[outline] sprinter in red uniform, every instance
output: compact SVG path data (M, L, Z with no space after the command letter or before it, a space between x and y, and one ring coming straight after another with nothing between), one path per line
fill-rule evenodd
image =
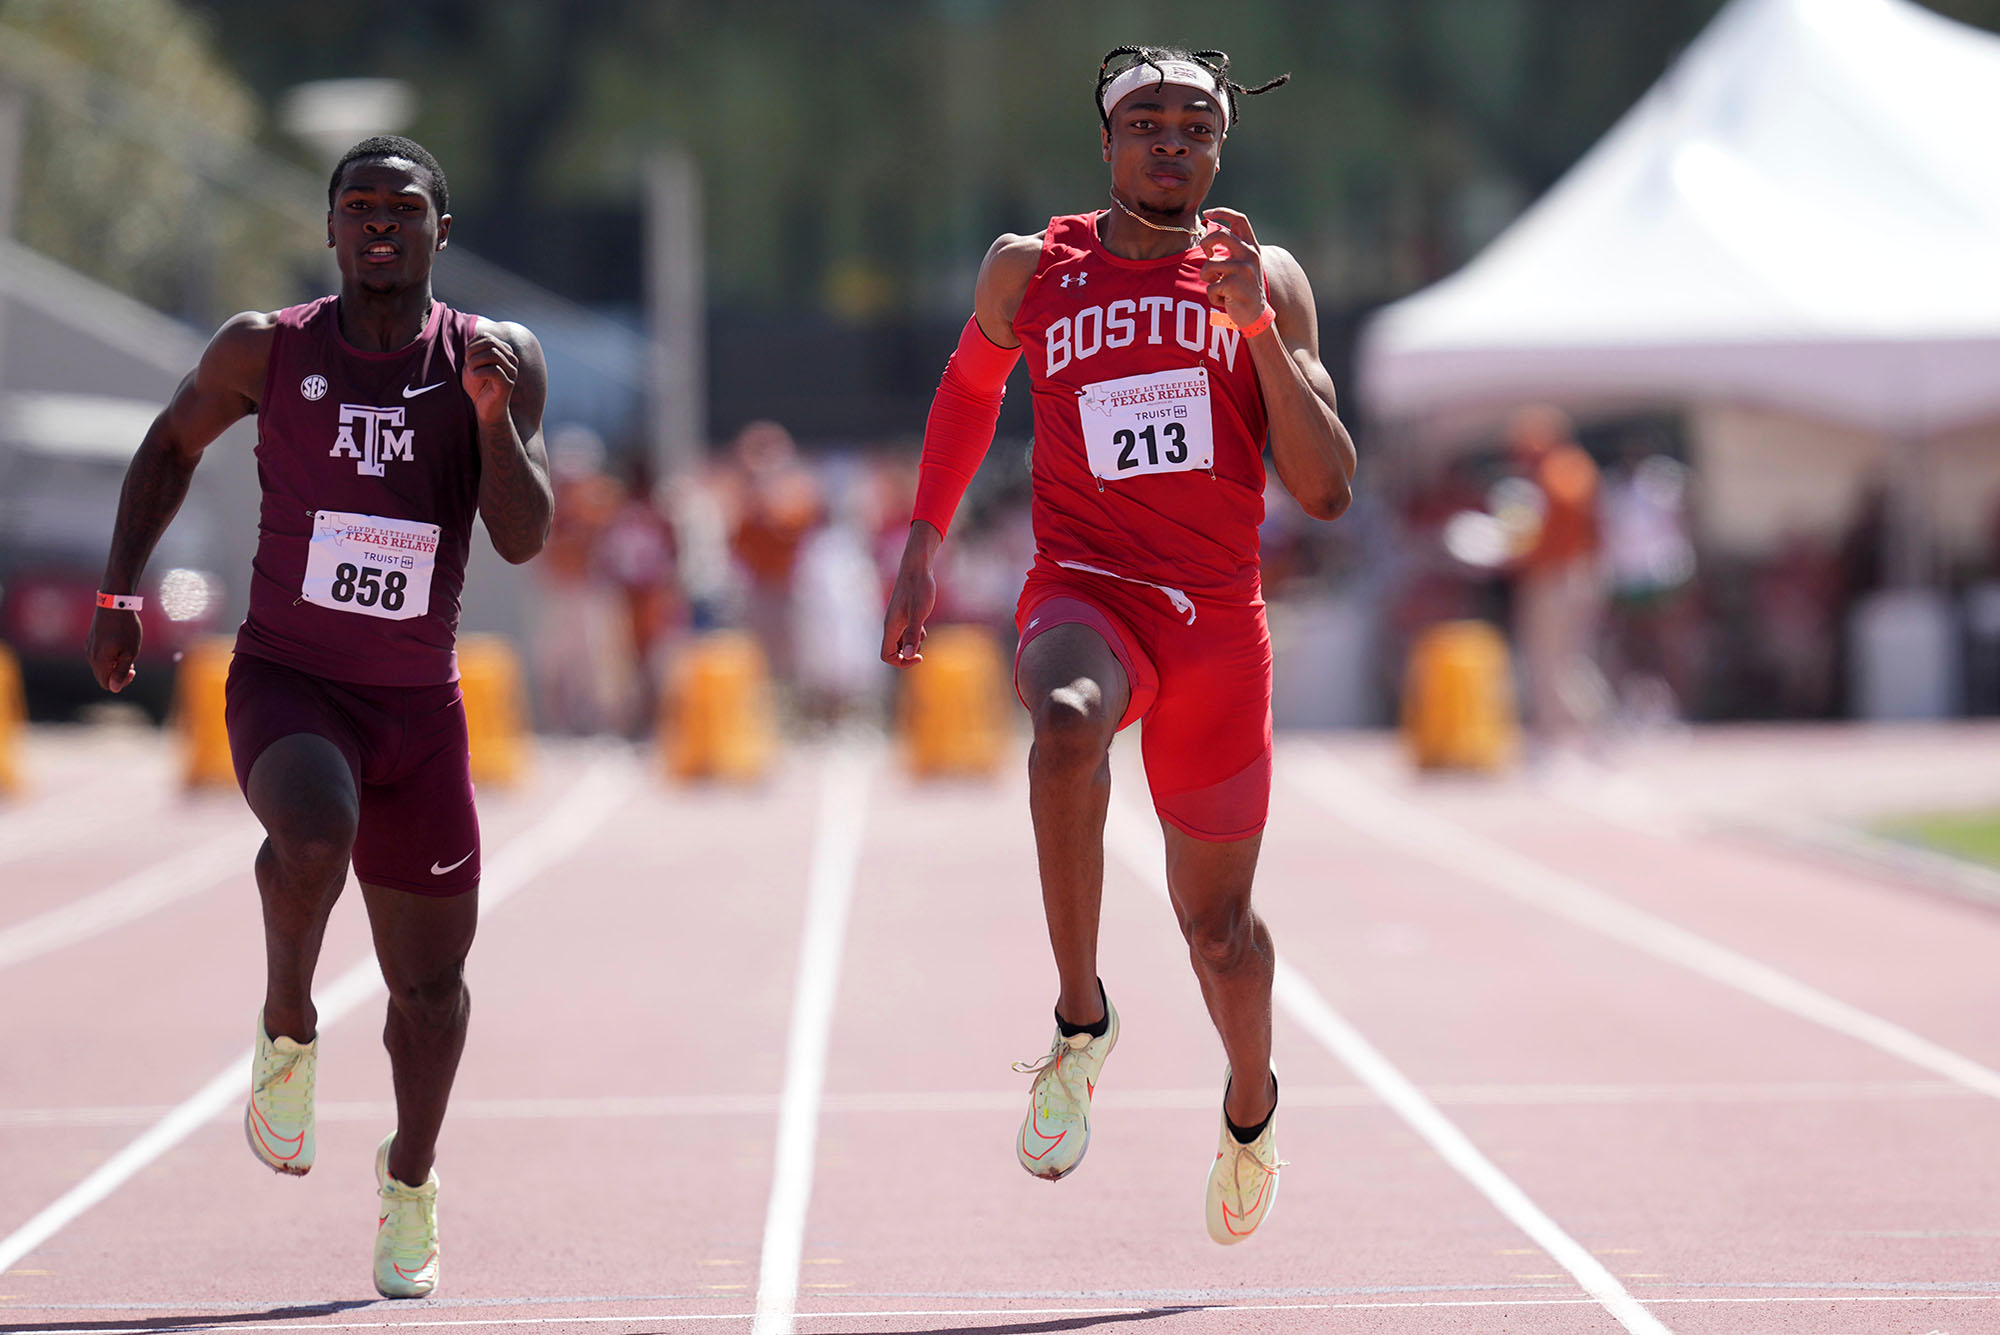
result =
M979 272L974 311L946 368L928 421L915 516L887 613L882 656L901 668L917 663L934 598L933 559L963 492L990 444L1009 370L1025 355L1034 397L1033 508L1037 553L1017 610L1016 690L1034 720L1029 785L1046 916L1059 977L1055 1038L1036 1075L1015 1150L1028 1172L1053 1181L1075 1169L1088 1143L1090 1098L1120 1024L1095 970L1111 745L1115 732L1143 718L1142 758L1166 838L1168 886L1206 1002L1228 1057L1219 1150L1210 1170L1204 1211L1210 1236L1227 1245L1251 1235L1276 1199L1275 1080L1270 1068L1273 944L1249 902L1271 779L1271 663L1258 570L1267 440L1281 480L1310 515L1331 521L1347 507L1356 455L1320 360L1313 296L1297 261L1275 246L1260 246L1246 217L1226 209L1202 211L1243 95L1268 91L1232 83L1226 54L1147 47L1113 50L1100 66L1096 99L1110 181L1110 208L1053 219L1041 234L998 238Z
M542 549L554 508L540 421L547 388L541 348L528 329L451 310L431 296L431 268L451 229L445 176L429 152L406 138L366 139L343 156L330 179L327 241L342 273L340 294L272 313L242 313L223 325L139 446L126 478L87 652L100 684L115 692L131 681L141 635L133 592L205 449L231 422L256 413L262 504L249 607L227 681L226 718L237 778L267 836L254 862L265 922L267 983L244 1127L252 1153L277 1172L301 1176L313 1166L317 1017L310 990L327 919L352 865L364 895L389 999L385 1038L396 1092L397 1125L375 1156L380 1205L373 1278L384 1297L423 1297L438 1283L435 1145L465 1037L470 1006L462 969L476 927L480 849L454 646L471 527L476 513L502 558L523 563Z

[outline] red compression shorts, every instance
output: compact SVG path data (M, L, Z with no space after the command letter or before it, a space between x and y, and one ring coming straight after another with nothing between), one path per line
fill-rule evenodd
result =
M355 874L361 882L429 896L452 896L477 888L481 870L480 837L470 774L466 721L457 682L421 687L371 686L331 681L240 652L232 660L226 683L225 718L237 778L247 796L250 772L267 746L287 735L307 733L327 739L345 758L356 788L360 816L351 855Z
M1119 729L1144 718L1140 747L1155 806L1161 817L1192 837L1217 843L1247 838L1261 832L1267 816L1272 772L1271 652L1264 606L1200 602L1192 626L1161 590L1095 574L1036 565L1017 604L1016 690L1020 696L1019 655L1037 636L1058 625L1083 624L1103 637L1127 673L1132 695Z

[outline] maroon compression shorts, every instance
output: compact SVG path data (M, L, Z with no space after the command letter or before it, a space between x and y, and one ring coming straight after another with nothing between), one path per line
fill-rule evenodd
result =
M1132 695L1120 729L1142 719L1141 751L1155 807L1161 817L1194 838L1220 843L1259 834L1267 817L1272 774L1271 651L1263 604L1198 603L1192 626L1160 590L1091 573L1039 567L1031 572L1017 606L1016 696L1020 696L1019 655L1037 636L1060 624L1084 624L1102 636L1127 673Z
M283 737L303 733L326 738L346 759L358 793L359 821L351 857L355 874L361 882L424 895L451 896L475 889L480 879L481 855L462 698L457 682L421 687L372 686L331 681L240 652L232 660L226 684L226 721L236 775L247 796L250 771L267 746Z

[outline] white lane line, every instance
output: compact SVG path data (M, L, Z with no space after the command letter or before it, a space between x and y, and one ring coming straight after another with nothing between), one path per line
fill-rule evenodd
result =
M861 852L873 766L866 754L837 750L825 762L787 1042L785 1078L779 1109L775 1159L760 1257L754 1335L789 1335L793 1331L807 1216L811 1200L826 1063L852 898Z
M1571 1298L1268 1304L1228 1303L1164 1303L1151 1307L1024 1307L834 1310L796 1314L796 1321L817 1323L862 1320L903 1320L960 1317L1067 1317L1166 1314L1184 1316L1425 1309L1515 1309L1592 1306L1593 1298ZM540 1317L386 1320L363 1322L245 1322L241 1318L204 1324L174 1322L171 1330L382 1330L443 1327L512 1327L574 1324L748 1322L755 1319L748 1313L651 1312L626 1315L579 1315ZM1792 1297L1665 1297L1647 1301L1680 1306L1967 1302L1994 1302L1995 1295L1973 1294ZM154 1324L125 1326L88 1325L70 1328L37 1327L37 1335L155 1335L164 1327ZM35 1311L51 1309L21 1308L12 1310Z
M1426 1087L1425 1094L1441 1107L1679 1106L1717 1104L1790 1104L1891 1103L1969 1100L1976 1097L1959 1083L1944 1081L1885 1081L1881 1082L1773 1082L1769 1083L1448 1085ZM771 1094L715 1094L464 1100L451 1104L452 1121L639 1120L776 1114L782 1097ZM821 1115L846 1114L1015 1112L1020 1102L1018 1089L824 1094ZM0 1109L0 1130L69 1129L148 1126L173 1110L164 1104L90 1107ZM1211 1087L1108 1090L1094 1099L1095 1106L1135 1111L1211 1109L1217 1096ZM1379 1108L1381 1100L1365 1086L1286 1086L1288 1109ZM390 1101L329 1101L316 1104L320 1124L376 1122L395 1113ZM225 1108L214 1120L231 1120L235 1112Z
M168 1328L176 1332L210 1329L298 1330L370 1330L449 1327L543 1326L577 1324L639 1324L657 1322L750 1322L756 1319L750 1313L643 1313L628 1315L575 1315L558 1317L484 1318L343 1322L245 1323L239 1320L206 1325L176 1323ZM873 1311L799 1314L798 1320L831 1320L1015 1315L1032 1316L1130 1315L1145 1309L1127 1307L1018 1308ZM153 1335L161 1326L106 1327L96 1326L40 1331L36 1335Z
M1814 818L1767 818L1745 825L1750 832L1765 834L1804 852L1835 856L1849 863L1859 862L1878 875L1885 872L1936 891L1953 894L1986 907L2000 906L2000 871L1934 850Z
M1716 943L1405 800L1383 793L1323 752L1294 751L1282 770L1293 784L1358 833L1472 881L1495 888L1531 906L1683 968L1988 1097L2000 1098L2000 1072L1922 1037L1901 1026L1835 998L1767 964Z
M1668 1328L1647 1311L1591 1253L1567 1234L1525 1192L1483 1155L1453 1122L1357 1030L1338 1014L1301 972L1280 957L1277 962L1273 1000L1332 1053L1513 1224L1542 1249L1632 1335L1669 1335ZM1164 899L1167 895L1163 874L1164 850L1158 834L1130 806L1113 796L1106 828L1106 846L1132 873Z
M0 1273L7 1271L96 1204L245 1095L252 1052L248 1049L122 1150L0 1242ZM566 795L533 827L506 846L486 865L481 884L481 920L538 874L575 849L619 810L634 789L633 765L621 755L602 759L577 780ZM316 998L321 1029L337 1022L384 987L372 953L349 967Z
M213 888L233 875L249 871L257 844L255 826L227 831L124 878L103 889L0 930L0 969L19 964L119 927L180 900Z
M102 839L106 806L97 783L89 783L50 795L0 814L0 864L21 860L66 842ZM164 794L171 789L171 781L163 772L160 783L140 785L136 795L133 773L121 766L109 772L116 773L116 810L120 824L129 830L137 817L149 815L164 804Z
M1987 907L2000 906L2000 871L1925 847L1825 819L1758 809L1714 810L1704 814L1687 809L1676 794L1627 774L1594 769L1568 772L1546 784L1547 793L1565 805L1613 825L1673 844L1711 831L1780 843L1789 849L1844 863L1850 875L1864 868L1878 879L1885 874L1916 887L1959 897Z

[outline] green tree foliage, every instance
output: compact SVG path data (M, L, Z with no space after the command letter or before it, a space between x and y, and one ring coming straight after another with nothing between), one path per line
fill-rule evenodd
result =
M288 267L305 261L297 228L226 188L230 146L256 131L259 101L216 51L206 24L171 0L0 0L0 75L27 92L28 114L17 236L27 245L161 308L205 324L234 309L267 305L292 290Z
M1247 82L1290 69L1293 84L1247 105L1216 194L1301 255L1328 310L1362 307L1415 288L1461 264L1607 130L1721 7L1722 0L1247 0L1221 8L1205 0L777 0L726 6L683 0L355 0L335 5L245 0L191 0L216 18L216 38L266 97L307 78L384 74L409 79L421 93L420 136L449 168L461 235L472 241L517 228L510 255L575 244L561 224L580 213L636 210L641 162L657 144L685 144L704 167L712 294L736 306L823 310L858 320L961 308L983 247L1000 230L1034 231L1053 213L1096 207L1104 192L1091 87L1104 49L1139 39L1228 48ZM1966 21L2000 27L2000 0L1934 0L1934 7Z

